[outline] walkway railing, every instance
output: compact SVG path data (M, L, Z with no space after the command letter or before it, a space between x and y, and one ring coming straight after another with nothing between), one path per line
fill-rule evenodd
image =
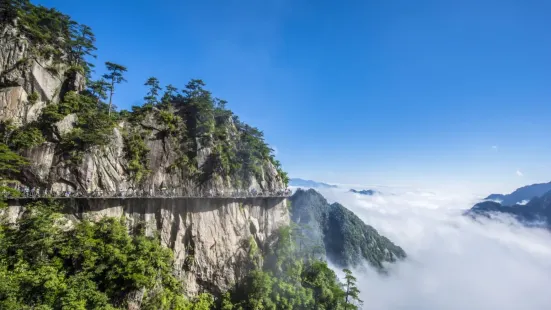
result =
M4 199L27 198L53 198L57 199L68 198L253 198L288 197L292 194L290 189L272 192L242 191L237 191L229 193L225 192L187 193L181 193L176 190L172 190L162 189L157 191L135 190L119 191L115 192L103 191L93 191L89 192L75 191L54 191L46 189L32 188L23 187L19 189L14 189L11 191L1 191L0 196Z

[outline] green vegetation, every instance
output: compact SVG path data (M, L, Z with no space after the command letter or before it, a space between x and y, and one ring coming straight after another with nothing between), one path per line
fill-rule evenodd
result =
M406 257L405 251L385 237L380 235L374 228L366 224L356 215L338 203L329 204L325 198L313 189L306 191L300 189L289 199L292 203L291 218L294 222L299 223L302 232L312 243L322 245L326 256L335 264L343 268L358 265L365 261L383 272L383 262L394 262Z
M317 259L315 251L298 247L295 234L290 227L285 227L280 230L275 243L266 254L263 265L257 264L255 259L257 250L255 239L249 240L249 255L253 265L249 274L243 283L239 283L234 291L223 296L220 309L274 309L309 309L316 310L321 309L334 310L357 309L359 299L350 297L352 290L355 286L355 279L350 278L345 287L339 282L334 271L329 268L326 263Z
M262 131L243 122L227 108L227 101L215 97L205 88L206 84L201 79L191 79L181 90L170 84L164 87L156 77L149 77L144 85L148 88L143 105L132 107L131 111L114 112L113 99L116 87L125 81L126 66L110 62L105 63L107 71L99 80L91 80L90 75L93 64L87 60L95 57L95 37L91 28L73 21L70 17L52 9L34 5L26 0L10 0L2 2L0 15L2 23L18 27L29 40L32 51L30 57L39 57L55 60L49 68L57 72L64 67L70 68L64 72L80 72L87 76L87 90L79 92L60 90L60 103L48 103L37 122L13 129L5 127L0 130L5 143L15 152L38 145L46 141L58 143L62 152L74 163L78 163L85 153L94 147L106 146L110 141L114 128L118 126L124 127L126 157L128 161L128 169L133 175L135 181L140 182L151 168L146 159L148 141L161 139L163 147L172 154L173 162L168 164L170 173L178 173L200 184L213 179L220 179L235 187L247 187L252 176L259 181L288 183L288 177L265 141ZM63 135L56 124L70 114L75 115L73 124L64 124ZM40 96L33 92L28 99L29 104L37 103ZM275 167L277 174L274 181L268 173L273 170L270 165Z
M50 58L56 63L68 61L71 66L78 67L82 71L89 74L93 65L85 59L88 56L95 56L91 53L96 49L94 45L95 39L94 35L89 26L76 23L68 16L54 9L49 9L42 6L36 6L32 4L27 0L4 0L0 5L0 24L13 23L15 19L19 19L16 24L22 33L23 33L33 42L38 54L47 59Z
M107 88L109 91L109 105L108 114L111 115L112 105L112 98L115 91L115 85L126 81L123 75L127 70L127 68L121 65L115 63L109 62L105 63L107 69L109 73L103 75L102 77L109 82Z
M351 271L348 269L342 269L345 274L345 285L344 283L345 291L345 299L346 303L345 310L349 309L354 310L358 309L357 304L361 305L363 302L359 297L360 292L356 285L357 279L353 276Z
M149 152L149 148L146 146L144 137L133 131L125 133L124 139L125 145L125 153L127 157L128 163L128 169L134 182L139 184L148 175L150 171L147 166L149 166L147 156Z
M36 203L27 206L16 224L0 223L0 309L126 309L135 292L143 292L142 309L210 309L214 302L213 297L205 293L190 302L183 297L182 285L172 274L172 254L170 250L161 246L157 238L147 237L142 233L129 236L123 219L105 218L96 223L85 221L77 223L73 228L68 228L63 217L58 211L60 207L54 204Z
M0 182L6 181L9 177L20 172L20 169L24 166L28 164L27 160L11 150L6 144L0 142Z
M27 149L40 144L45 141L45 139L40 129L39 128L39 124L35 122L19 127L15 126L11 120L3 122L0 122L0 136L3 143L7 145L13 150L22 150Z
M37 124L33 123L25 126L20 127L14 130L9 140L9 146L13 149L21 150L30 148L37 145L44 143L45 139L41 131L37 126Z

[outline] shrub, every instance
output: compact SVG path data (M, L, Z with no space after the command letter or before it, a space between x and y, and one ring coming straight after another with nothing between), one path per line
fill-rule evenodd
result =
M145 143L145 138L139 134L135 132L125 133L125 152L128 162L128 169L131 173L132 179L135 183L139 183L151 172L148 168L149 163L147 157L149 149Z
M9 140L9 145L12 149L17 150L29 149L46 141L41 131L35 123L31 123L31 124L17 128L12 134Z

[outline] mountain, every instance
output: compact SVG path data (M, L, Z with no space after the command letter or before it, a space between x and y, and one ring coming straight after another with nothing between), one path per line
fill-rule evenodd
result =
M551 182L549 183L543 183L528 185L517 189L513 192L509 194L492 194L486 197L485 200L498 200L502 205L507 206L511 206L522 202L523 201L528 201L535 197L539 197L551 190Z
M308 180L297 178L291 178L289 181L289 186L301 187L310 188L337 188L337 186L335 185L331 185L326 183L313 181L314 180Z
M207 89L203 80L192 80L177 88L151 77L146 83L150 88L142 105L132 107L131 111L115 111L107 99L112 94L118 103L123 104L112 91L117 85L108 87L105 80L93 81L90 75L94 36L90 29L57 10L33 5L24 0L10 1L0 3L0 167L0 182L4 190L6 181L49 192L104 193L106 199L76 199L71 220L108 217L127 218L128 231L147 231L150 235L157 234L162 245L173 252L174 270L185 283L185 293L193 296L201 292L222 293L244 278L251 262L246 243L262 249L268 249L267 239L291 223L283 197L244 199L196 199L188 197L228 196L237 191L245 192L253 190L267 194L284 190L288 179L263 137L262 131L242 121ZM123 201L108 196L116 192L157 192L162 188L184 198L127 199ZM121 65L106 64L107 70L123 76L128 69ZM23 212L16 212L8 219L14 223ZM10 207L25 209L25 199ZM0 286L0 303L6 294ZM95 308L79 304L78 308ZM0 222L5 216L0 209ZM22 167L13 167L18 161Z
M507 206L493 201L485 201L477 204L468 211L467 210L467 215L474 216L488 216L492 213L501 213L510 215L519 221L527 225L538 225L542 224L547 227L551 228L551 191L549 191L540 197L535 197L526 204L524 205L515 204L511 206Z
M191 80L178 91L169 84L164 91L156 77L146 81L154 95L144 97L143 105L132 107L131 111L112 111L110 102L104 100L109 93L105 87L98 92L98 85L106 81L94 81L87 77L92 65L87 62L89 57L81 50L93 47L94 38L91 29L82 34L84 27L55 11L24 3L24 9L15 9L12 16L19 16L16 20L2 20L0 32L0 139L12 150L28 158L31 164L14 177L25 185L60 191L97 191L156 190L163 188L178 190L182 194L217 193L254 189L259 192L272 192L284 189L288 179L264 139L262 131L241 121L226 105L225 101L218 99L208 90L203 80ZM124 75L127 69L121 65L118 74Z
M373 190L360 190L350 189L350 192L363 195L370 196L376 194L380 192Z
M385 237L380 235L374 228L366 224L357 216L339 203L329 204L325 198L313 189L306 190L298 189L290 199L291 203L291 220L301 228L307 239L315 246L321 246L327 258L333 263L341 267L351 267L360 265L364 260L376 268L383 269L383 262L395 262L406 257L405 251Z

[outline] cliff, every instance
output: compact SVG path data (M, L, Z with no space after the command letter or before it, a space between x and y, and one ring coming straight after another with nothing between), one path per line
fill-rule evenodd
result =
M290 199L292 212L291 219L300 227L308 242L315 246L320 246L328 259L333 263L344 268L359 266L365 261L379 270L384 270L384 263L395 262L406 257L405 251L385 237L380 235L374 228L366 224L352 212L337 203L329 204L325 198L313 189L306 190L298 189Z
M144 198L111 199L76 199L66 200L64 213L72 221L87 219L96 221L104 217L124 217L131 230L144 226L148 235L158 234L163 245L173 250L175 263L174 268L177 277L183 280L186 293L193 296L204 291L219 294L230 289L247 275L251 265L249 255L251 239L263 251L269 246L268 238L280 228L289 224L289 217L285 198L250 198L246 199L202 198ZM10 200L10 206L7 211L9 220L14 222L22 211L21 205L26 204L27 199Z
M91 66L86 60L93 48L93 35L84 25L80 25L61 13L22 1L22 7L8 7L8 11L0 10L0 143L29 162L24 166L0 171L0 186L23 186L52 191L109 192L139 191L153 193L162 189L183 197L227 196L236 191L256 191L264 194L285 190L286 177L259 130L246 124L225 107L225 101L213 97L201 80L192 80L179 91L169 84L163 94L156 79L142 106L135 106L129 111L112 111L105 94L113 89L103 80L92 81L90 74ZM87 199L65 200L66 216L74 221L85 218L125 217L131 230L144 225L149 235L159 234L164 245L172 249L175 257L175 271L185 283L187 294L194 295L203 291L218 293L228 290L244 276L250 266L248 254L251 241L260 249L267 247L267 238L289 223L285 198L224 199L220 198L149 198L145 199ZM21 213L25 200L11 200L8 212L12 223Z
M104 80L92 81L86 77L92 65L86 62L84 50L93 50L93 34L86 32L87 36L81 33L83 28L59 12L27 4L28 8L17 11L19 18L7 19L2 15L0 34L0 130L2 142L31 161L21 174L11 176L28 186L58 190L98 191L157 190L164 188L172 189L181 195L231 192L237 189L274 192L285 188L286 177L263 139L262 132L242 122L229 110L225 109L225 101L213 97L201 80L192 80L179 92L170 84L161 99L158 81L142 107L133 107L132 111L108 112L104 92L111 90ZM93 87L98 84L103 85L101 91Z
M17 127L37 120L43 108L48 104L59 102L61 95L68 91L82 91L84 87L84 76L73 69L66 63L56 61L53 56L45 51L49 46L32 42L18 27L18 20L2 23L0 29L0 121L12 121Z

